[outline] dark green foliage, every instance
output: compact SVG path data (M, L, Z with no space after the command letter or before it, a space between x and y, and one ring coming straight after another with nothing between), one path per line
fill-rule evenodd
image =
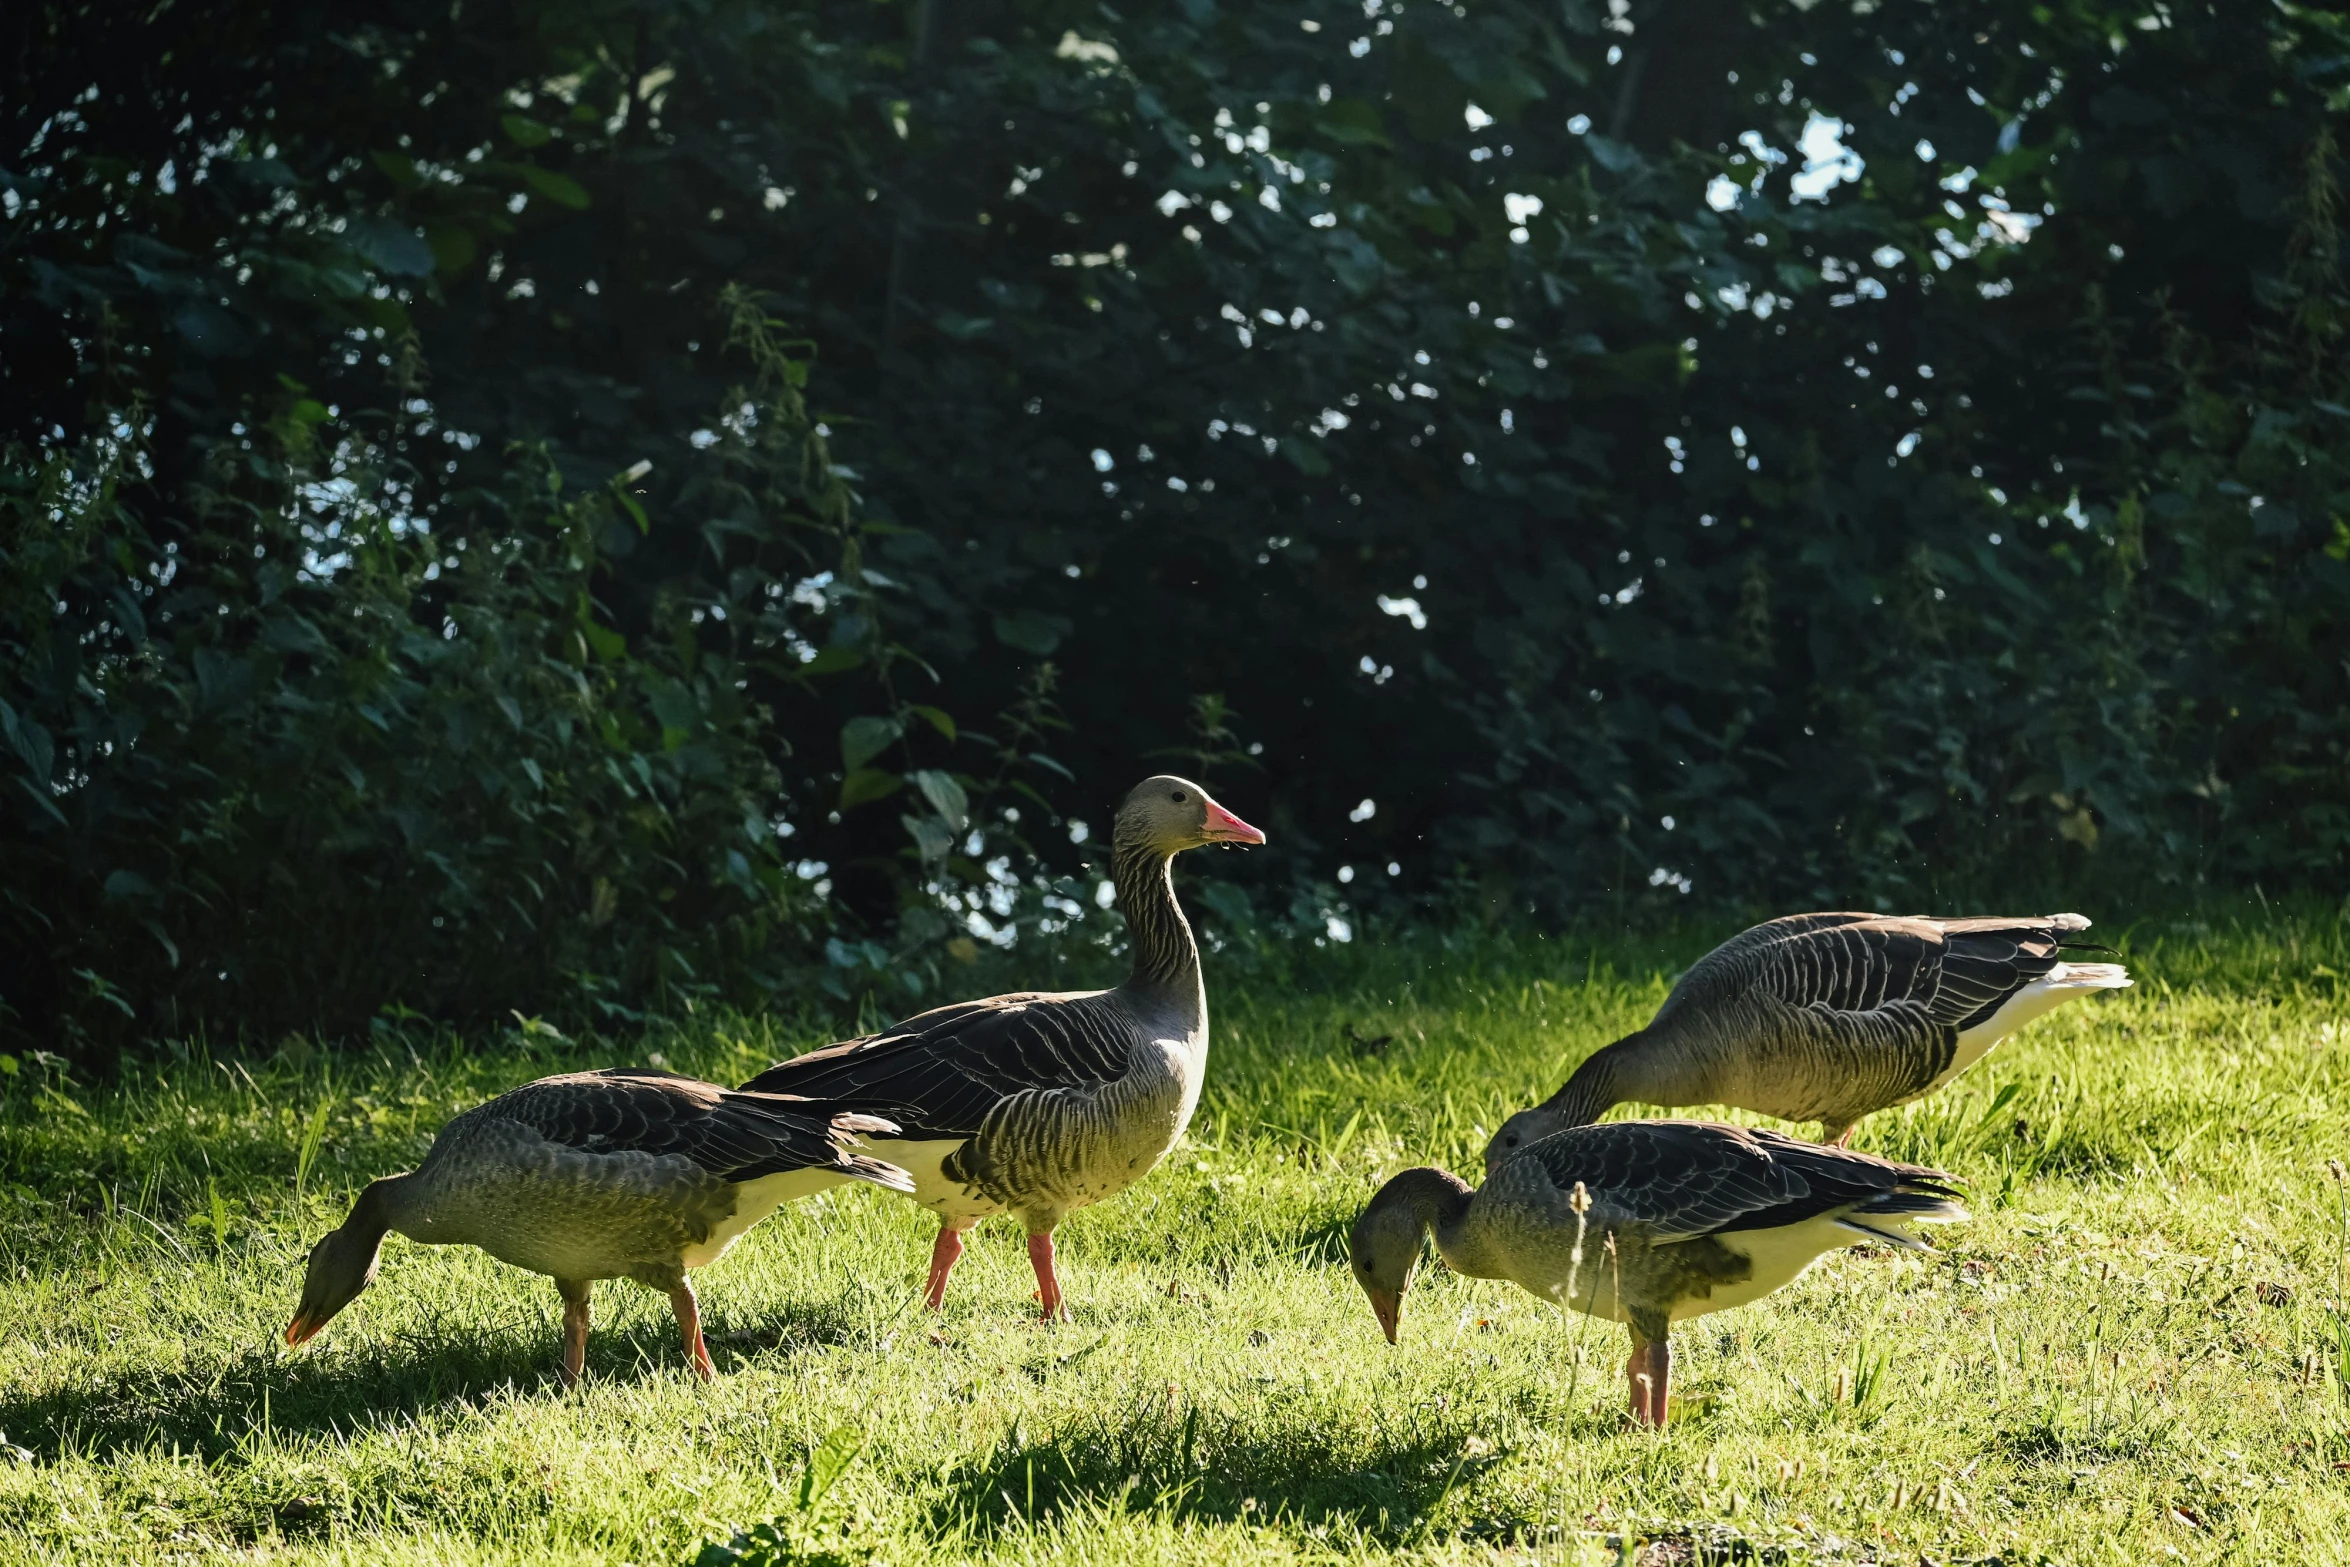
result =
M2016 24L1947 4L1715 15L1743 87L1714 87L1673 6L1635 8L1640 33L1610 32L1598 7L1415 5L1349 26L1311 6L960 12L929 44L957 67L914 68L893 215L811 185L786 215L890 268L887 305L819 278L801 285L829 343L855 343L874 497L963 555L966 613L922 623L918 647L988 665L989 608L1066 623L1073 764L1098 798L1202 691L1220 693L1264 746L1278 842L1313 866L1399 860L1423 894L1446 872L1553 909L1675 885L1749 901L1912 901L2019 860L2075 877L2118 849L2170 877L2340 875L2344 704L2338 356L2324 350L2341 302L2327 122L2343 59L2321 17L2247 25L2220 10L2071 7ZM1867 173L1823 202L1790 200L1788 157L1814 111L1842 117ZM1728 213L1700 199L1714 174L1746 187ZM2178 97L2195 106L2154 133L2140 110ZM1508 194L1541 200L1514 241ZM901 89L884 74L869 88L873 119ZM1678 132L1722 148L1666 152Z
M287 486L270 504L232 501L233 474L198 496L180 524L150 524L129 501L138 446L100 440L24 463L31 486L6 498L9 703L0 713L19 758L58 780L46 797L21 787L5 909L12 948L45 947L54 969L27 964L10 997L19 1010L73 1006L87 1028L152 1007L166 1026L222 1017L255 1029L350 1025L387 1003L469 1014L567 992L614 1007L698 992L761 970L824 924L819 902L787 869L775 835L776 785L764 716L742 691L741 663L698 645L683 604L667 606L631 648L592 597L605 535L633 523L622 483L570 495L541 453L513 450L503 491L482 497L508 520L503 536L425 534L380 477L344 456L332 499L316 500L296 417L252 442L253 461ZM71 973L77 995L43 993Z
M349 1027L390 1003L452 1014L633 1008L800 983L905 1001L964 922L1075 918L1061 812L1095 821L1145 766L1204 772L1275 844L1205 904L1224 925L1460 898L1546 912L1679 901L1911 903L2029 875L2340 882L2350 831L2350 542L2337 141L2350 41L2328 14L2171 5L1729 7L1714 0L1380 5L1358 15L1284 0L1111 10L1067 0L760 1L179 6L137 18L53 0L7 22L0 262L0 702L0 1000L33 1033ZM1808 123L1837 118L1858 177L1794 200Z
M0 566L0 733L10 752L4 895L7 1022L101 1037L214 1024L232 1030L349 1029L385 1005L474 1017L518 1008L611 1011L771 988L840 921L790 865L781 838L801 804L782 788L773 702L791 702L836 728L812 682L886 668L893 651L864 605L859 524L800 394L808 363L753 296L710 279L671 307L677 328L706 338L699 375L670 375L660 438L621 426L583 444L529 396L603 409L636 397L611 368L598 380L528 346L450 386L443 364L496 335L460 309L473 258L531 237L525 190L560 215L593 204L574 179L541 163L465 157L475 119L542 153L552 140L475 83L474 113L432 120L399 83L399 31L320 33L311 19L244 12L176 17L186 31L110 57L157 80L11 105L34 163L9 178L19 209L8 331L34 348L10 360ZM698 526L653 530L647 480L675 455ZM545 70L593 49L593 28L536 57ZM788 591L817 570L835 573L827 593ZM110 241L92 211L137 225ZM562 342L584 325L557 316L545 329ZM60 39L95 20L54 13Z

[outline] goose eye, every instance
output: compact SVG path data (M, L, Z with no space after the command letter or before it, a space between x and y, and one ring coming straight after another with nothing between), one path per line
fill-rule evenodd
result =
M1184 792L1178 791L1170 796L1172 803L1183 803L1187 797Z
M1519 1140L1518 1134L1509 1134L1504 1139L1504 1146L1514 1147L1518 1144Z

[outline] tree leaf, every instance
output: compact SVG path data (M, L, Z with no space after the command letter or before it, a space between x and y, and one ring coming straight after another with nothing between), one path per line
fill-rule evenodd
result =
M586 209L592 202L587 188L568 176L533 165L524 165L521 171L523 179L536 193L557 204L571 209Z
M895 718L868 715L851 719L841 729L840 748L844 766L852 772L863 767L873 758L898 741L903 733L902 724Z
M867 768L850 772L843 780L839 794L839 807L844 810L885 798L901 789L905 781L901 776L884 770Z
M1323 107L1313 122L1315 130L1328 139L1346 146L1388 146L1392 143L1385 132L1382 118L1376 106L1359 98L1340 98Z
M993 620L993 629L998 640L1007 646L1041 656L1051 654L1071 630L1071 622L1065 617L1025 609L996 615Z
M920 857L926 861L942 860L953 851L956 840L955 832L934 815L904 815L900 820L916 843Z
M925 769L914 772L911 776L923 796L953 830L960 832L967 830L969 823L968 797L961 783L949 774L939 770Z
M866 653L855 647L836 643L821 649L814 658L800 665L799 672L806 675L830 674L858 668L867 661Z
M388 217L375 216L352 219L343 231L346 242L380 272L390 276L421 277L430 275L436 268L436 255L431 245L412 228Z
M471 232L464 228L449 224L427 225L425 241L432 253L435 268L441 274L454 274L463 271L477 256L477 243Z

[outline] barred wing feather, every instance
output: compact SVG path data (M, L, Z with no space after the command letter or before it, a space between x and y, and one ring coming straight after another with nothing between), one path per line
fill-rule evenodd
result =
M1069 995L1026 993L936 1009L875 1035L831 1045L771 1067L742 1085L746 1091L804 1094L891 1117L907 1138L969 1137L978 1133L989 1112L1007 1097L1044 1086L1077 1087L1107 1083L1128 1074L1140 1035L1128 1015L1104 993Z
M1571 1190L1578 1180L1599 1197L1589 1220L1595 1230L1615 1224L1644 1226L1658 1243L1791 1225L1827 1212L1899 1199L1896 1209L1932 1205L1951 1196L1942 1173L1796 1140L1767 1130L1688 1122L1615 1122L1571 1129L1534 1144L1523 1155L1538 1160L1560 1191Z
M737 1182L836 1162L831 1108L730 1091L695 1079L644 1069L612 1069L555 1076L518 1087L486 1103L474 1114L518 1123L553 1143L591 1153L639 1152L656 1157L681 1156L717 1177Z

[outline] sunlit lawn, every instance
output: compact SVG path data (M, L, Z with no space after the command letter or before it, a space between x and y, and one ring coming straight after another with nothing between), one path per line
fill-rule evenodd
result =
M557 1385L554 1288L469 1250L389 1243L380 1282L303 1354L279 1347L304 1251L365 1179L412 1163L450 1113L546 1070L645 1058L727 1080L822 1037L819 1025L735 1019L592 1048L521 1030L473 1040L388 1035L365 1053L194 1056L105 1088L29 1066L0 1087L0 1560L692 1561L707 1543L773 1521L774 1559L1192 1561L1364 1559L1614 1561L1626 1536L1662 1563L1748 1543L1766 1560L2322 1561L2350 1558L2350 1411L2341 1374L2342 1195L2327 1160L2350 1155L2350 943L2333 917L2147 924L2125 934L2139 989L2060 1011L1933 1100L1864 1124L1858 1146L1959 1171L1974 1188L1977 1221L1939 1231L1939 1255L1842 1254L1766 1303L1678 1329L1676 1425L1660 1439L1625 1424L1621 1329L1565 1317L1502 1284L1426 1276L1390 1350L1337 1258L1343 1225L1386 1173L1429 1159L1469 1172L1487 1128L1646 1013L1717 929L1646 945L1437 937L1209 969L1217 1025L1209 1089L1187 1145L1138 1188L1062 1229L1073 1322L1038 1328L1016 1228L984 1226L939 1324L913 1308L931 1228L909 1203L852 1189L786 1210L700 1278L721 1382L687 1378L663 1301L626 1283L605 1288L583 1388ZM799 1507L810 1451L837 1432L838 1485ZM305 1132L325 1107L315 1160L301 1170Z

